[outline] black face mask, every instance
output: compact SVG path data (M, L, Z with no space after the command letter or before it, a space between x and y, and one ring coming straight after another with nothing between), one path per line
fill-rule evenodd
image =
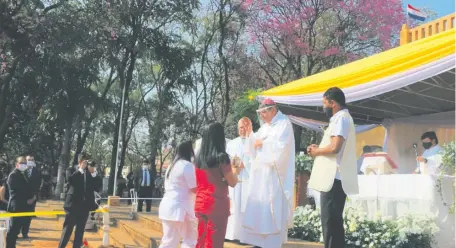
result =
M432 146L432 142L423 142L423 144L422 144L424 149L428 149Z
M332 109L332 108L327 107L323 107L323 111L328 118L332 117L333 114Z

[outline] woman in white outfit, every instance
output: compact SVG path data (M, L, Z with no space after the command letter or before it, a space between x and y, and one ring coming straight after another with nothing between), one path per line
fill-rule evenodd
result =
M197 220L195 216L194 207L196 184L195 170L194 166L190 161L194 156L194 152L192 146L192 142L185 142L178 145L173 162L166 170L164 186L165 193L159 207L159 217L162 221L163 231L163 236L160 248L177 248L182 238L182 243L180 247L185 248L194 248L197 242L198 235L197 228Z

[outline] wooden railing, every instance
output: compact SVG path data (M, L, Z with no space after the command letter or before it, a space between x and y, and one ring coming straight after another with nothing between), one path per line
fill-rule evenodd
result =
M400 35L400 45L403 45L435 34L451 29L455 27L455 13L448 15L428 23L419 26L414 28L409 28L407 24L403 24L402 29Z

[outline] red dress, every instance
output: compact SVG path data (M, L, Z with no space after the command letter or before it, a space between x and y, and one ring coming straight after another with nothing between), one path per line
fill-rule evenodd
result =
M231 170L231 166L228 163L217 168L201 169L196 168L196 179L197 183L195 207L195 213L198 220L198 240L196 248L223 248L228 218L230 214L230 203L228 195L228 184L223 180L222 171L225 173Z

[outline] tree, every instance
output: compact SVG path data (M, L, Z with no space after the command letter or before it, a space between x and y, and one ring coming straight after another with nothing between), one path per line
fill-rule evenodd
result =
M251 39L251 44L256 48L257 62L267 75L273 85L278 85L335 67L339 65L392 47L397 44L397 36L405 19L401 1L397 0L378 1L372 0L361 1L343 0L319 0L315 1L281 0L268 1L256 0L246 0L242 5L248 16L248 29Z

